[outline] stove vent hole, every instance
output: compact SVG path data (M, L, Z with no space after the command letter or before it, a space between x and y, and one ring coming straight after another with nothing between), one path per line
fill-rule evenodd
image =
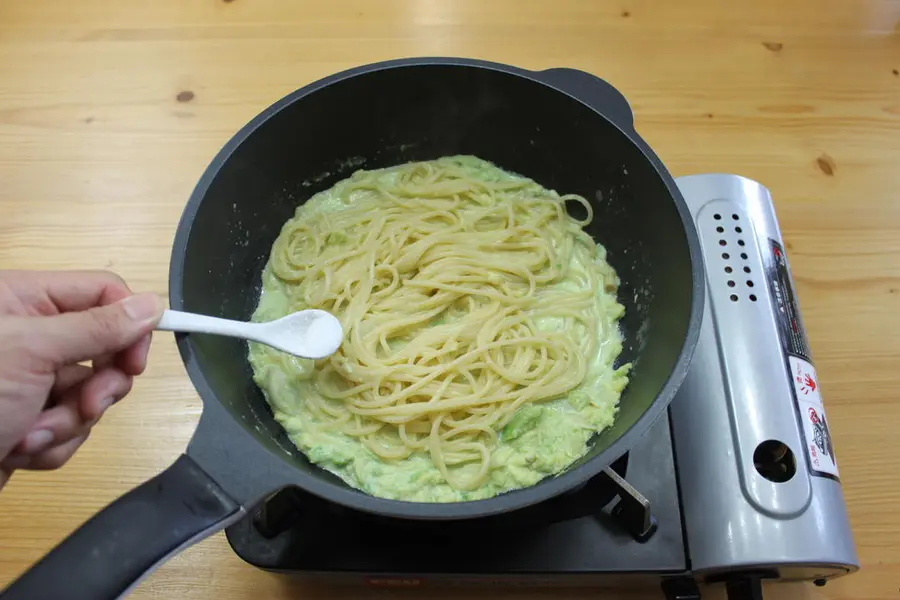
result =
M744 282L748 288L752 288L756 285L752 279L748 279ZM745 274L750 274L752 271L750 267L745 265L741 268ZM757 302L757 298L755 294L749 294L748 299L753 302ZM746 253L741 253L741 258L746 261L748 257ZM730 267L726 267L726 272L730 273L731 271ZM735 228L738 230L741 228ZM742 243L742 239L741 241L738 243Z
M756 447L753 458L755 467L758 473L767 480L779 483L790 481L796 473L796 459L790 448L782 442L775 440L766 440Z

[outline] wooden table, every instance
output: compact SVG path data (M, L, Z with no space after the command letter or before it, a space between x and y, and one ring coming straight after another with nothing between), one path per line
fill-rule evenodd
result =
M462 54L537 69L564 65L598 73L622 90L635 108L637 127L675 175L709 171L737 172L765 183L774 193L832 423L846 496L863 570L818 590L806 585L770 589L768 598L888 599L900 595L900 477L897 470L900 368L900 3L887 0L760 2L596 0L344 0L336 3L268 0L6 0L0 12L0 268L107 268L119 272L136 288L165 294L170 244L182 208L203 168L231 134L265 106L305 83L352 65L402 56ZM127 401L114 408L76 458L58 473L17 473L0 497L0 585L6 583L101 506L170 463L187 444L201 405L183 370L170 335L157 335L149 369ZM254 570L234 556L220 535L176 557L144 582L131 597L197 599L359 598L361 592L306 585ZM463 593L423 591L403 595L456 598ZM508 592L509 597L553 597L545 592ZM598 597L584 590L561 595L574 598ZM633 591L628 597L655 597Z

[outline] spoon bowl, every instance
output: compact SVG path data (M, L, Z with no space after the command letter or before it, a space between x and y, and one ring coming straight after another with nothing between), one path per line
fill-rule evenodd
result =
M173 310L165 310L156 330L212 334L245 339L261 343L298 357L310 359L321 359L333 354L339 347L343 339L343 331L339 320L328 312L317 309L307 309L290 314L277 320L265 322L244 322Z

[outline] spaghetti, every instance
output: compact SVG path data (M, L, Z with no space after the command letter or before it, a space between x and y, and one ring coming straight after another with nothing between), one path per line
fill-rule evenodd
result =
M612 363L621 348L615 321L624 309L614 300L618 280L603 251L582 228L593 219L591 204L578 194L560 195L473 157L449 157L372 171L361 171L299 207L274 244L264 278L264 294L255 318L270 318L305 308L320 308L338 316L346 335L336 354L311 366L282 359L277 376L265 375L265 361L274 351L252 347L251 361L277 417L301 429L337 432L361 445L386 465L426 455L445 483L456 491L474 491L488 483L498 463L495 453L514 419L527 407L564 399L586 381L593 364L612 372ZM306 381L302 400L279 398L278 382ZM565 208L569 202L583 206L584 220L573 219ZM268 294L277 294L280 301L276 310L264 302ZM302 415L294 409L302 401Z

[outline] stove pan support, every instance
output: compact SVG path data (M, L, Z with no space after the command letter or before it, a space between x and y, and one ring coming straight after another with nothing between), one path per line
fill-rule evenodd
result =
M255 529L264 539L273 539L286 530L296 521L300 514L301 508L301 503L298 497L297 491L291 488L286 488L277 492L262 502L256 511L252 515L252 522Z
M665 600L701 600L701 595L697 584L694 578L690 576L664 578L661 585Z
M707 583L725 582L727 600L763 600L762 580L767 579L777 579L777 574L770 571L759 571L727 576L722 576L708 579ZM701 600L701 594L696 580L690 575L664 578L661 585L665 600Z
M728 600L763 600L762 583L762 578L759 576L748 576L743 578L733 579L726 582L726 591Z
M658 528L657 520L652 514L649 500L610 467L602 471L606 477L615 485L618 490L619 501L612 507L611 516L619 522L632 536L638 542L643 543L650 539Z

